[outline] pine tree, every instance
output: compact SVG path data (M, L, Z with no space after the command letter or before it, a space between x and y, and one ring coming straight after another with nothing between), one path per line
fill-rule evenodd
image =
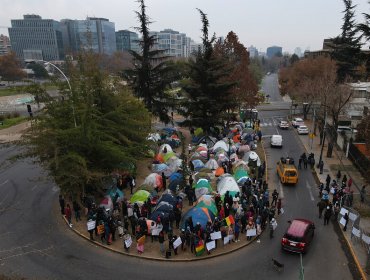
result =
M202 30L202 39L203 49L198 51L196 55L195 60L191 60L189 64L190 71L189 78L183 86L183 89L187 95L187 97L178 111L189 120L182 123L197 127L201 127L205 132L209 133L211 127L222 124L227 118L227 112L232 109L235 104L231 97L231 89L235 84L235 82L226 82L226 78L230 69L223 59L214 55L213 43L215 42L215 34L210 39L208 33L209 23L206 15L202 11L198 9L200 13L203 25Z
M368 13L363 13L365 20L364 22L358 25L358 28L361 33L362 31L362 35L368 43L370 40L370 14ZM366 53L364 53L363 56L365 63L367 78L369 78L370 76L370 53L368 52ZM370 4L370 0L368 3ZM369 48L370 50L370 45Z
M143 99L146 107L152 114L159 117L161 121L168 123L170 119L167 112L168 102L167 97L164 90L169 87L171 81L170 78L170 73L171 69L165 61L169 58L164 55L165 50L160 50L154 49L156 39L155 35L150 35L149 26L151 22L146 13L146 8L144 0L139 0L140 6L140 12L136 12L138 18L141 26L136 28L143 35L139 43L142 51L138 52L131 50L129 51L133 58L133 69L125 70L125 75L136 96Z
M352 5L352 0L343 0L345 7L343 21L344 21L341 29L342 33L338 36L334 38L331 47L334 49L330 56L338 63L338 69L337 74L339 82L344 82L348 78L357 79L359 76L358 71L358 67L361 63L361 47L362 45L360 36L357 36L358 29L355 20L355 10L356 5Z

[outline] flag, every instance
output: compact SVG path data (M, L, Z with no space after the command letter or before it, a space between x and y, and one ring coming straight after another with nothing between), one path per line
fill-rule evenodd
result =
M234 219L232 215L229 215L229 216L225 218L225 219L227 226L230 226L231 224L235 224L235 223Z
M198 244L195 249L196 255L197 256L201 256L205 250L205 248L204 244L202 240L201 239L198 243Z

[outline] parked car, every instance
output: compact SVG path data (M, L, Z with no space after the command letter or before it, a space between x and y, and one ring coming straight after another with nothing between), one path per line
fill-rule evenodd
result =
M289 129L289 123L286 121L282 121L284 120L280 121L279 125L278 125L280 129Z
M283 140L281 135L272 135L271 138L271 143L270 141L271 147L282 147Z
M291 221L289 226L281 241L282 249L287 251L301 253L306 253L312 241L314 234L315 226L313 222L309 220L303 219L296 219Z
M357 130L352 128L348 126L338 126L337 131L337 133L357 133Z
M304 125L304 122L302 118L294 118L292 121L292 126L296 128L300 126L300 125Z
M308 134L309 132L308 127L304 125L300 125L297 129L298 134L302 135L304 134Z

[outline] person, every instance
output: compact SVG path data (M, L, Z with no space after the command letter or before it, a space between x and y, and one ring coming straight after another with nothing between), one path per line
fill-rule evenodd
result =
M278 198L279 194L275 188L272 194L272 201L271 206L276 205Z
M62 195L59 195L59 201L61 212L62 215L66 214L64 213L65 207L65 201Z
M351 188L353 182L352 177L350 177L347 183L348 188Z
M366 193L366 189L365 191L366 185L363 185L360 192L361 200L361 201L363 204L365 199Z
M275 230L274 226L275 228L274 224L276 223L276 220L273 218L272 218L269 225L270 235L270 239L273 238L274 230Z
M69 204L67 204L66 208L64 210L65 215L67 220L70 227L72 227L71 218L72 218L72 214L71 209Z
M298 169L299 169L303 168L301 167L303 159L301 156L299 159L298 165Z
M342 185L346 185L347 183L347 178L346 173L343 177L342 181Z
M324 225L328 225L329 223L330 218L332 214L332 210L330 206L327 206L327 207L324 214Z
M326 188L329 188L331 180L331 178L329 174L327 174L326 181Z
M97 233L96 224L96 218L97 216L95 210L96 209L90 208L90 210L88 210L87 219L88 221L92 220L90 221L95 221L95 228L91 229L88 231L90 236L90 240L93 241L94 241L93 234L93 232Z
M190 156L192 149L192 148L191 144L188 144L188 153Z
M127 254L128 252L129 254L129 248L131 248L127 246L126 241L128 242L128 240L132 239L131 236L128 231L124 231L123 238L123 242L124 248Z
M343 218L345 219L345 224L343 230L344 231L348 230L347 229L347 227L349 219L348 213L346 212Z
M336 175L336 176L338 183L341 177L341 172L339 169Z
M307 157L305 157L304 159L303 157L304 168L307 169L308 163Z
M277 203L277 207L278 215L282 214L281 213L281 211L282 205L281 198L279 198Z
M131 176L129 184L130 184L130 193L133 194L133 189L134 189L136 185L135 176Z
M159 234L158 241L159 239L160 252L164 257L165 255L165 247L164 243L165 239L163 229Z
M234 238L235 242L241 241L239 239L240 227L239 220L235 220L234 231Z
M319 219L321 219L323 210L325 209L326 203L324 200L320 200L317 204L317 206L319 209Z
M323 163L322 159L319 163L319 166L320 174L323 174L324 161Z
M164 173L163 171L161 176L162 178L163 190L166 190L166 177Z
M79 204L78 205L77 201L73 201L73 208L76 221L77 223L79 219L81 222L80 212L81 208Z

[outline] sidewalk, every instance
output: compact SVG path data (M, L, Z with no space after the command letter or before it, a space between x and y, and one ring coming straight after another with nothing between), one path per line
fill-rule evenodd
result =
M26 122L21 123L10 127L5 129L0 129L0 144L3 143L7 143L20 140L24 130L28 129L29 128L31 124L30 121L26 121Z
M312 141L308 135L299 136L308 154L309 153L314 152L316 164L313 173L318 181L325 184L327 175L329 174L332 180L336 178L337 171L341 169L342 177L346 174L347 178L352 178L353 182L351 189L354 191L353 212L360 213L361 218L358 226L366 233L370 233L369 200L370 198L368 194L364 203L360 203L360 187L367 183L365 179L343 152L334 148L331 159L327 157L328 140L326 139L322 155L322 159L324 163L323 174L320 174L316 165L319 161L321 149L320 142L320 136L315 136ZM348 230L344 232L340 224L340 228L346 239L347 243L350 248L351 253L355 255L354 258L357 266L360 266L359 270L364 270L362 271L368 278L369 275L365 273L367 264L369 259L368 252L367 250L360 240L356 240L351 232L352 232L352 224L350 220L348 227ZM305 123L309 128L312 128L312 120L306 120ZM361 213L368 213L365 217ZM367 190L367 195L369 191Z

